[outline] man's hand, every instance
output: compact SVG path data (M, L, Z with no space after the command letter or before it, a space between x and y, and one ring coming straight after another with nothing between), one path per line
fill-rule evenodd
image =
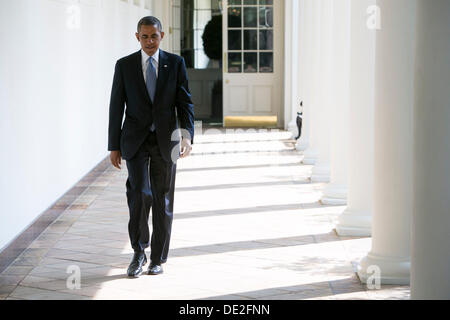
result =
M185 158L189 156L192 150L191 141L190 139L184 138L183 139L181 143L181 149L180 158Z
M121 152L119 151L112 151L110 155L110 159L113 166L118 169L121 170L121 161L122 157L121 156Z

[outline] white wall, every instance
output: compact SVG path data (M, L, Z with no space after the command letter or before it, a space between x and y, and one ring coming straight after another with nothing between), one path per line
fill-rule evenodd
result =
M152 0L152 14L160 20L163 26L163 30L165 33L165 37L161 44L161 49L165 50L172 53L174 48L173 43L173 34L170 33L170 30L173 25L172 17L173 13L173 6L180 6L179 0Z
M2 164L0 168L0 250L6 246L51 205L103 159L107 156L107 135L109 100L115 61L119 58L138 50L139 45L134 36L138 20L151 12L144 9L144 0L139 1L140 7L136 6L132 0L128 3L121 0L81 0L81 17L79 29L69 29L67 23L72 15L67 12L67 7L79 1L63 0L0 0L0 138Z

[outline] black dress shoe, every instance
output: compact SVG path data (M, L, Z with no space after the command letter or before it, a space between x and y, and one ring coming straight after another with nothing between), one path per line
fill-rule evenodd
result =
M154 264L150 264L149 268L148 269L148 275L158 275L163 273L163 269L162 269L161 265Z
M138 277L142 274L143 270L143 266L147 263L147 259L145 253L146 252L135 252L131 263L128 269L127 273L129 277Z

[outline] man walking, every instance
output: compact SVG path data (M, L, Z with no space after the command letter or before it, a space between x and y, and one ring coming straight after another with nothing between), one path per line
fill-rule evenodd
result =
M128 276L137 277L143 273L143 266L147 263L145 248L151 247L150 262L147 274L155 275L163 273L161 265L167 261L172 227L176 165L177 159L188 157L192 149L194 133L194 115L192 99L189 89L185 63L183 58L158 49L164 36L161 23L157 18L149 16L139 20L136 36L141 46L141 50L119 60L116 64L110 104L108 149L111 153L110 157L113 165L120 170L122 157L127 162L128 178L126 185L130 218L128 228L131 244L135 254L128 269ZM151 207L153 232L150 240L148 220ZM181 146L178 131L179 126L182 133ZM122 126L124 112L125 120Z

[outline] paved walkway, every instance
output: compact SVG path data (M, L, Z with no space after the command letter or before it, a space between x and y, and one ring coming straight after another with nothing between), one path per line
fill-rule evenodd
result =
M323 184L312 184L308 179L312 166L301 165L302 154L294 150L294 143L285 132L256 133L197 136L193 154L189 159L179 160L175 199L175 216L170 254L163 276L150 276L144 275L137 279L128 279L125 274L132 255L127 232L128 212L125 193L126 167L120 172L110 166L101 176L89 184L89 188L20 256L0 276L0 299L246 299L409 299L409 287L395 286L384 286L379 290L369 290L359 282L354 272L354 263L362 258L370 249L370 238L339 238L333 230L335 220L345 207L337 206L322 206L319 201ZM81 271L81 289L68 289L68 269Z

